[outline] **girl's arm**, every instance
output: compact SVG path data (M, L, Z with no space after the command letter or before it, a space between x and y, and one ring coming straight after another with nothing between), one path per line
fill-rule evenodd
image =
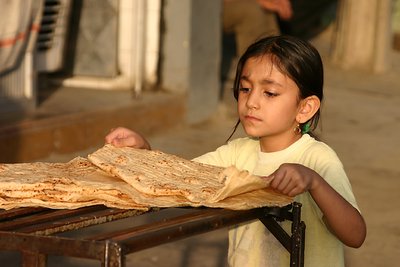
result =
M311 169L299 164L282 164L274 173L269 176L271 180L270 186L281 193L291 196L295 196L304 192L308 191L324 215L324 220L330 231L334 234L346 245L352 247L360 247L364 242L366 235L366 225L363 218L357 209L356 209L329 185L320 175Z
M115 129L112 129L110 133L105 137L105 142L113 145L117 147L124 147L128 146L138 148L151 150L151 147L149 143L143 136L136 132L126 128L120 127L119 127Z

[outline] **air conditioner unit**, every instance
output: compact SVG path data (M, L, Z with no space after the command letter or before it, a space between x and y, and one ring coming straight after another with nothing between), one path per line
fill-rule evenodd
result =
M36 69L40 72L54 72L60 70L63 65L63 61L64 49L66 41L66 35L68 27L68 21L71 8L71 0L44 0L44 6L40 29L37 41L37 56Z

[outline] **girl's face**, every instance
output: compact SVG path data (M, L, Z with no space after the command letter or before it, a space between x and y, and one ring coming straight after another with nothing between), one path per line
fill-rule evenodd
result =
M260 138L261 151L268 152L272 152L281 150L289 146L302 136L294 131L297 125L296 118L300 108L299 88L289 77L281 73L276 66L273 65L269 56L261 56L263 57L250 58L246 61L241 74L238 101L238 112L241 123L246 133L250 136Z

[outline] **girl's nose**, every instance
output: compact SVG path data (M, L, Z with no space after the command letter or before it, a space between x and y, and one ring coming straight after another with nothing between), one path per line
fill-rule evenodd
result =
M255 90L251 90L248 96L248 98L246 104L249 109L255 109L259 108L259 102L260 96L258 95L257 94Z

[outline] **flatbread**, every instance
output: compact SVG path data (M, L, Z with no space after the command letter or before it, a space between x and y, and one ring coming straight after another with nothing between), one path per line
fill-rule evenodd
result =
M260 189L232 196L215 203L204 203L204 206L215 208L223 208L235 210L245 210L263 207L282 207L290 204L293 202L293 198L279 193L270 188L263 188L265 189Z
M153 151L128 147L118 148L108 144L88 156L88 159L94 164L106 172L120 178L142 193L157 196L182 196L194 203L217 202L227 197L267 187L269 182L259 177L252 175L247 171L241 171L232 166L228 168L224 168L200 163L184 159L177 156L158 151Z
M259 189L265 188L269 186L270 181L265 179L258 176L253 175L246 170L239 170L234 166L229 166L231 167L224 168L222 172L219 176L219 181L223 186L219 189L218 189L214 196L207 200L207 202L218 202L232 196L234 196L253 191Z
M294 199L278 193L267 187L269 182L244 170L239 170L233 166L227 168L223 168L191 161L172 155L158 151L153 151L130 148L117 148L107 145L85 158L78 157L66 163L39 163L0 164L0 208L7 209L22 207L34 207L39 206L56 209L72 209L94 205L103 205L114 208L146 210L152 207L177 207L188 206L197 207L201 206L239 210L268 206L284 206L290 204Z
M110 176L96 167L86 159L78 157L67 163L44 163L40 162L34 163L4 164L0 164L0 208L8 209L15 207L40 206L51 208L59 208L68 209L101 204L109 207L139 209L146 211L147 207L134 201L125 190L126 184L122 181L114 177Z
M121 148L117 148L111 145L107 145L102 148L89 155L88 158L91 162L106 172L122 179L137 190L145 194L158 196L162 195L166 196L177 195L185 197L194 202L200 202L215 195L215 189L221 185L217 177L224 170L220 167L210 168L204 165L185 160L173 155L167 155L160 151L152 151L127 147Z

